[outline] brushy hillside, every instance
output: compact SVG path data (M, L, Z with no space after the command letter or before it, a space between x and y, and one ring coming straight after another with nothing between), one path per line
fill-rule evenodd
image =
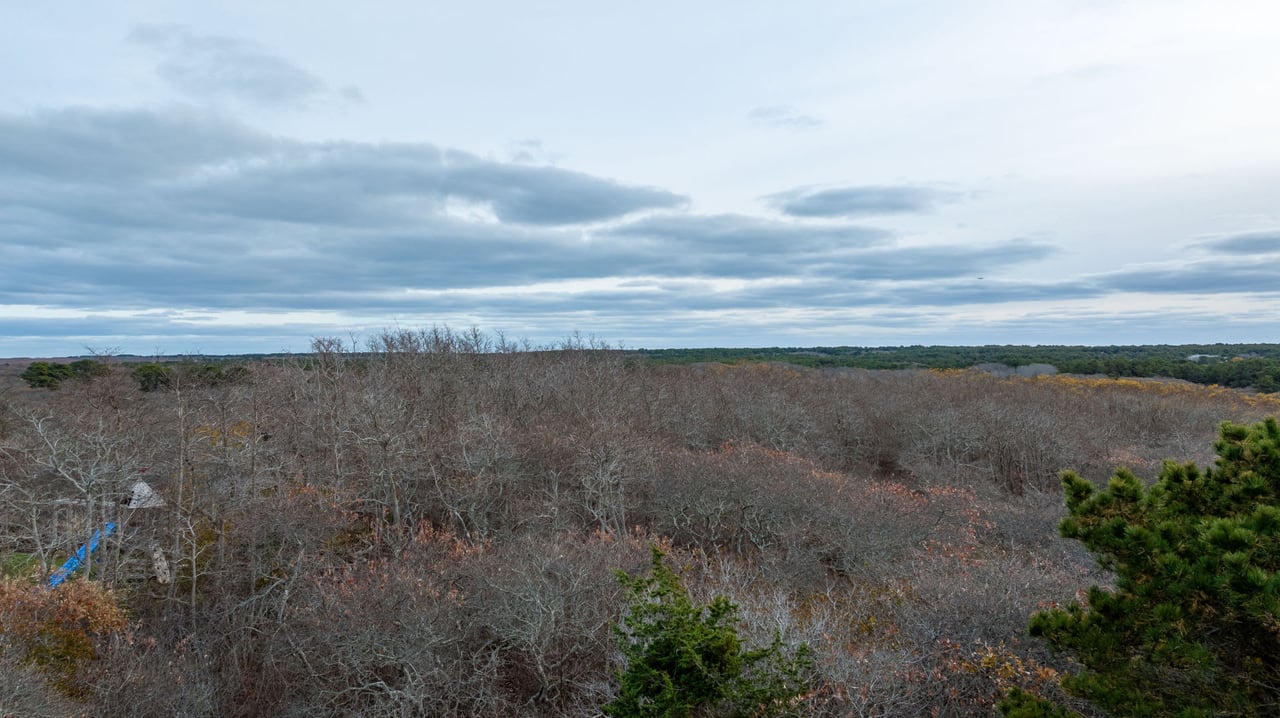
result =
M388 333L366 348L321 339L306 360L259 362L226 382L177 366L168 381L144 393L126 368L65 383L53 392L10 392L0 417L0 553L9 576L0 592L0 710L25 715L349 716L460 715L593 716L617 696L621 654L615 629L627 611L627 593L615 571L642 574L656 545L698 603L724 596L739 606L737 631L748 646L808 647L813 672L801 708L810 715L971 715L988 711L1011 686L1051 696L1064 665L1026 632L1029 617L1107 579L1080 548L1056 536L1063 505L1057 474L1066 467L1101 482L1120 464L1151 480L1165 459L1206 461L1220 421L1250 422L1280 411L1278 398L1182 383L1061 377L1003 378L976 371L808 369L773 364L658 366L625 353L574 345L559 351L516 351L481 335L434 331ZM109 520L118 525L74 590L51 598L38 581ZM138 501L140 478L164 500L163 507Z

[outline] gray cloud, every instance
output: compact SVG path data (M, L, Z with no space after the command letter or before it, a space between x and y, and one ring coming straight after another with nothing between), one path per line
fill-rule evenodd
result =
M900 306L922 306L945 307L960 305L971 305L1036 302L1086 298L1102 295L1106 291L1092 282L1077 280L1068 280L1057 282L1035 282L1016 279L1005 279L954 278L947 281L929 281L907 286L890 286L879 295L879 301Z
M617 220L635 212L681 206L685 199L660 189L630 186L566 170L504 164L423 144L304 143L273 138L217 118L178 110L155 112L76 109L22 116L0 116L0 244L6 268L0 279L0 302L63 306L269 308L357 308L362 298L411 287L444 288L597 277L613 266L620 272L663 271L669 263L624 242L587 241L576 224ZM487 221L453 212L455 201L490 217Z
M641 238L674 244L690 244L730 254L771 255L802 255L817 252L836 252L886 243L892 235L883 229L855 226L818 226L743 215L712 215L666 214L649 216L611 230L608 234L618 237Z
M220 354L230 352L276 352L305 350L312 337L324 334L345 334L341 327L327 327L284 321L267 326L212 326L189 321L167 314L145 315L134 318L88 314L81 318L0 319L0 337L4 337L5 356L46 356L83 354L91 351L118 351L146 356L152 353L171 354ZM50 346L60 347L55 353L48 350ZM378 327L363 328L374 332Z
M1020 240L977 247L905 247L885 246L893 235L885 230L853 225L814 225L738 215L654 215L617 228L607 234L650 241L651 252L672 254L670 265L689 274L749 277L788 276L826 276L860 280L888 280L903 281L982 274L1008 266L1046 258L1055 251L1051 245ZM697 252L713 252L713 260L705 263ZM681 258L675 253L696 252Z
M712 292L698 286L671 282L654 286L644 291L620 292L590 292L568 297L546 297L544 306L562 311L585 308L633 313L679 309L687 311L777 310L787 308L828 311L855 308L876 307L878 311L888 308L952 307L958 304L985 304L1052 299L1079 295L1078 290L1042 289L1030 284L1013 283L997 288L976 286L964 281L929 281L907 280L887 282L851 282L842 278L812 277L799 282L776 286L757 286Z
M1085 345L1108 344L1165 344L1222 342L1227 343L1253 343L1270 334L1274 321L1274 313L1265 311L1252 315L1224 314L1220 311L1170 310L1132 310L1121 313L1108 314L1086 309L1075 310L1051 307L1036 309L1019 318L992 322L957 321L953 319L938 327L939 342L966 344L990 343L991 332L997 331L1011 343Z
M683 206L687 200L668 191L646 187L627 187L579 173L549 167L526 167L478 161L460 153L450 153L449 170L457 192L466 198L492 201L495 214L500 220L536 224L555 224L602 221L641 210Z
M1019 279L1018 268L1053 256L1054 245L1018 239L965 246L903 246L891 231L840 219L691 213L683 196L562 169L499 162L423 143L308 142L274 137L215 115L184 109L114 111L80 108L18 116L0 114L0 303L83 311L83 319L0 317L6 347L36 346L50 337L68 337L72 354L84 345L115 346L128 339L130 351L193 351L216 345L264 351L303 346L310 335L373 331L392 323L469 322L546 340L546 327L593 332L619 339L653 337L741 336L748 344L775 343L789 331L816 332L832 317L857 312L862 326L888 327L908 316L938 331L948 331L937 319L955 305L1031 303L1136 291L1194 293L1275 292L1280 285L1280 257L1259 254L1247 263L1222 259L1143 267L1048 283ZM1267 252L1272 236L1257 233L1204 243L1208 252ZM268 326L229 326L215 314L232 310L262 314L303 313ZM750 333L757 324L778 333L771 340ZM334 314L350 319L332 327Z
M1246 264L1238 262L1202 261L1178 265L1135 267L1095 277L1100 286L1111 291L1166 293L1195 295L1204 294L1263 293L1280 295L1280 255L1267 258L1255 257Z
M69 108L22 115L0 115L0 173L54 180L61 183L103 183L110 188L121 183L170 178L201 169L213 169L270 152L278 143L231 120L186 108L173 108L164 112L136 110L103 111L86 108Z
M869 286L855 291L838 282L815 281L783 289L709 293L674 281L658 291L590 292L567 297L553 292L516 296L450 296L420 300L413 306L403 302L365 303L360 308L379 309L381 319L345 319L337 323L277 321L268 326L225 326L166 313L127 319L111 316L87 316L81 319L0 320L6 355L79 354L86 347L122 347L124 351L145 354L155 351L178 353L305 350L311 336L366 336L390 326L422 326L440 322L502 330L512 337L550 343L576 329L623 343L630 347L697 346L802 346L848 344L890 344L927 342L969 344L990 343L993 332L1009 343L1099 343L1099 331L1126 337L1127 342L1165 343L1219 338L1223 341L1252 341L1273 322L1274 315L1264 306L1251 315L1199 311L1155 310L1100 317L1096 311L1030 304L1014 319L984 319L979 316L956 317L950 302L939 296L939 303L911 301L906 293L926 290L923 284L884 288L888 294L877 295ZM957 280L944 283L959 290L977 283ZM1008 301L1018 289L996 301Z
M0 301L48 306L276 310L413 311L421 306L420 290L495 288L490 299L433 294L431 301L442 307L505 305L514 316L536 308L572 311L560 299L525 293L517 302L505 287L573 280L644 280L635 290L572 294L578 307L659 309L690 305L766 307L785 300L820 305L829 300L798 290L773 289L712 292L693 278L744 281L777 278L846 284L827 296L871 302L898 301L883 291L847 286L854 282L909 282L989 273L1049 256L1050 246L1019 241L972 247L895 247L887 230L851 224L673 212L688 200L662 189L632 186L562 169L502 163L424 144L312 143L274 138L225 120L178 110L152 112L77 109L24 117L0 117L5 133L0 149L0 242L6 253L6 275L0 283ZM164 151L136 151L150 136ZM71 152L78 147L81 161L73 167ZM654 279L676 283L654 288Z
M636 187L561 169L504 164L424 144L306 143L276 139L215 116L183 110L159 112L76 109L25 116L0 116L0 192L15 205L54 211L64 220L97 207L93 221L112 225L110 207L117 201L136 207L147 203L150 215L182 214L188 227L192 216L326 224L405 223L439 212L451 198L486 206L502 221L540 225L570 224L614 219L637 211L681 206L686 198L656 188Z
M1252 255L1280 253L1280 231L1273 230L1245 233L1202 241L1195 244L1197 248L1211 252L1232 255Z
M1013 240L1001 243L972 247L944 246L940 247L916 247L874 250L856 256L840 273L848 278L906 280L946 278L978 276L998 271L1003 268L1047 258L1057 251L1053 245L1023 240Z
M956 193L915 186L885 186L871 185L823 189L799 188L767 196L763 198L786 215L798 217L824 218L855 217L874 215L929 212L942 203L954 201L960 197Z
M816 117L799 112L796 108L788 105L772 105L756 107L749 111L747 116L750 120L773 127L792 129L810 129L823 125L822 121Z
M680 206L687 201L678 195L654 188L628 186L570 171L547 167L528 167L484 160L469 154L425 145L377 145L348 143L316 145L294 144L231 172L193 178L177 191L196 209L226 216L294 222L334 224L404 223L440 212L450 197L485 206L501 221L537 225L558 225L605 221L639 211Z
M182 25L152 25L139 25L127 37L130 42L159 51L164 56L156 69L158 75L176 91L192 97L227 97L262 106L296 106L328 95L350 101L361 101L362 96L358 88L347 87L334 91L320 78L251 42L232 37L199 34Z

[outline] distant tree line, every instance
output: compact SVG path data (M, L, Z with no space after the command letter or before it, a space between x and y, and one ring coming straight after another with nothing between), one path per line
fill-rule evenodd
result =
M1205 345L1069 346L920 346L886 347L743 348L669 349L644 351L650 361L665 364L683 364L705 362L735 363L757 361L783 362L812 368L847 367L870 369L905 369L910 368L955 369L972 367L981 364L1003 364L1014 367L1035 364L1049 364L1066 373L1120 377L1168 377L1206 385L1213 384L1235 388L1252 388L1265 393L1280 391L1280 344L1213 344Z
M143 392L163 391L182 385L190 387L215 387L237 383L245 380L248 376L248 370L244 364L221 361L181 361L177 362L148 362L129 365L129 375ZM104 361L93 359L83 359L67 363L42 361L32 362L20 376L31 388L58 389L65 381L105 376L111 372L111 366Z
M641 350L633 354L655 364L781 362L812 368L848 367L876 370L911 369L958 369L998 363L1015 368L1047 363L1064 373L1112 377L1174 378L1199 384L1252 389L1265 393L1280 392L1280 344L1214 344L1204 345L1073 346L941 346L770 348L712 348ZM191 386L215 386L242 381L247 374L246 363L268 357L248 356L223 359L125 363L142 392L167 390L179 382ZM83 359L68 363L34 361L20 377L32 388L57 389L64 380L102 376L108 366L98 359ZM304 355L292 359L310 367L315 360ZM368 358L357 353L351 360L357 364Z
M167 390L182 385L200 387L215 387L243 382L248 376L248 370L243 364L231 364L216 362L189 362L169 363L149 362L138 365L131 370L130 375L137 381L140 390L146 392Z

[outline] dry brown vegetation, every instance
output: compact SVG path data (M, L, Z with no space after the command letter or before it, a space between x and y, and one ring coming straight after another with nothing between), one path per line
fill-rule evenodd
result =
M0 715L225 716L595 715L612 696L619 653L612 629L627 607L615 570L641 571L655 542L665 548L695 596L726 595L741 606L747 639L809 644L816 664L807 706L814 715L969 715L990 710L997 695L1012 685L1051 691L1060 663L1024 634L1030 613L1104 580L1086 555L1055 535L1062 505L1056 476L1065 467L1102 480L1120 463L1150 478L1164 459L1206 461L1220 420L1249 422L1280 410L1277 399L1178 383L1060 377L1000 378L977 372L808 370L779 365L653 367L620 352L573 344L557 351L517 351L482 334L434 330L385 334L366 349L322 339L308 358L252 365L248 381L215 388L177 378L167 392L140 393L123 371L41 394L11 392L0 421L0 551L13 575L0 594ZM93 559L90 585L55 601L34 585L106 520L121 526ZM163 508L126 508L139 476L166 500ZM41 663L30 652L58 653L41 630L74 647ZM156 553L166 557L171 581L157 581Z

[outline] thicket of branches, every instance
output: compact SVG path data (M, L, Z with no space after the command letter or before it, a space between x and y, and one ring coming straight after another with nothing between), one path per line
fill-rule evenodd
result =
M234 382L207 382L175 368L164 385L143 393L125 368L62 384L58 392L11 393L0 415L0 553L9 576L0 595L0 710L24 715L213 716L595 715L617 695L622 656L613 630L627 613L627 596L615 572L640 573L657 545L698 604L723 596L738 607L738 633L749 647L808 645L814 676L803 709L814 715L967 715L990 708L1013 685L1052 696L1061 664L1025 633L1028 617L1106 579L1081 549L1055 536L1063 511L1057 475L1065 467L1099 479L1121 464L1151 479L1164 459L1205 461L1220 420L1251 421L1280 409L1275 399L1170 383L1044 377L1003 379L976 372L805 370L779 365L654 367L623 352L573 341L551 352L519 349L479 332L429 331L384 333L367 347L320 339L306 358L250 365ZM88 566L93 616L121 608L128 621L90 621L55 601L42 613L28 596L49 594L36 583L108 520L119 525ZM129 508L141 478L165 501L163 507Z

